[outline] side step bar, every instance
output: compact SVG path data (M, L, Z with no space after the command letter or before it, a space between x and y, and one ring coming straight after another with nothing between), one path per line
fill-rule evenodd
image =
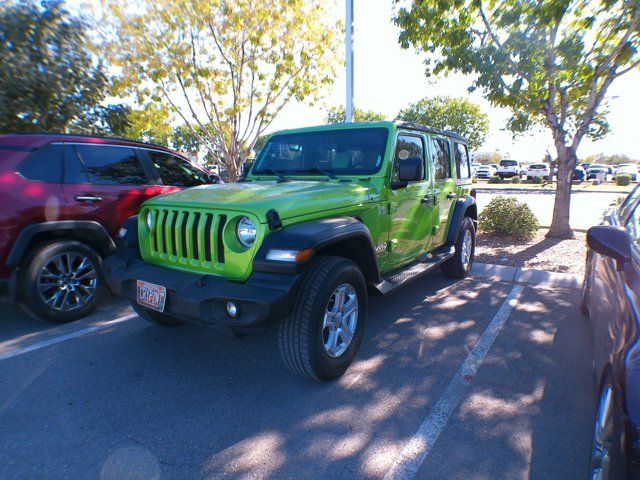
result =
M453 256L455 252L454 246L445 246L433 252L425 254L418 262L411 264L402 270L396 271L382 279L382 281L374 286L375 290L384 295L389 294L397 288L417 278L439 266L439 265Z

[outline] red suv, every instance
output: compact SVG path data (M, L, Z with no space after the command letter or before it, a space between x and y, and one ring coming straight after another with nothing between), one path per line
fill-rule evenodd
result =
M68 322L82 317L94 308L99 290L102 286L101 257L113 252L115 236L126 220L137 213L142 202L155 195L171 192L181 187L188 187L220 181L217 177L194 165L185 158L163 147L116 139L50 134L0 135L0 289L8 290L15 301L19 301L35 315L53 322Z

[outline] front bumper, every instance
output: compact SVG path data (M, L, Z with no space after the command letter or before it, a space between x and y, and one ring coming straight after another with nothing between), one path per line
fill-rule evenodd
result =
M137 296L136 280L141 280L164 286L168 289L164 313L179 319L198 324L234 327L238 328L263 326L270 318L279 318L287 314L290 299L294 294L297 287L299 275L258 272L254 272L245 283L232 282L220 276L188 273L151 265L137 257L129 258L116 254L104 260L105 277L110 290L116 295L125 297L135 305ZM239 314L234 319L227 314L226 305L228 301L234 302L238 307Z

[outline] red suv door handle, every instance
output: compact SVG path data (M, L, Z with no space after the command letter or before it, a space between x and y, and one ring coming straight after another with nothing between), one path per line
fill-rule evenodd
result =
M90 203L94 203L99 202L103 200L102 197L86 195L80 195L75 197L75 200L81 202Z

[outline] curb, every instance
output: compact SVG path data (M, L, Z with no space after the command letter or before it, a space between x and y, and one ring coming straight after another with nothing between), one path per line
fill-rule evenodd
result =
M559 273L527 268L507 266L492 264L474 263L470 274L474 277L497 281L503 281L513 283L518 283L535 286L570 288L579 289L582 287L583 277L577 274Z

